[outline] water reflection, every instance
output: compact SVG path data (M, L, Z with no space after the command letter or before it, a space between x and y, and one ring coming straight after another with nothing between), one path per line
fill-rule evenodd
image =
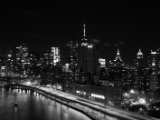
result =
M89 118L81 113L56 102L52 100L46 98L39 94L29 91L25 92L24 90L19 90L13 89L15 90L7 89L9 90L4 89L0 89L0 120L92 120ZM18 107L15 107L14 104L16 102L18 103Z

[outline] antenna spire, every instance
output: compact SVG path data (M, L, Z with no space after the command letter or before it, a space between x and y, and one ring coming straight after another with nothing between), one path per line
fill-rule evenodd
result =
M84 38L85 36L85 23L84 25Z

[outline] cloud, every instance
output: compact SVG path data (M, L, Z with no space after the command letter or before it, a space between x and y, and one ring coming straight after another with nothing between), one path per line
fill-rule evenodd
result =
M108 47L110 45L107 43L103 44Z
M124 45L126 44L122 41L118 41L119 44Z
M114 43L114 46L120 46L118 44Z
M23 10L23 12L27 13L29 16L35 19L39 18L44 17L44 16L38 13L31 11L27 10Z
M70 43L66 43L65 45L66 47L70 47Z
M35 37L40 37L40 35L39 34L31 33L27 33L27 35Z
M96 43L100 43L100 40L96 39L91 39L92 42Z

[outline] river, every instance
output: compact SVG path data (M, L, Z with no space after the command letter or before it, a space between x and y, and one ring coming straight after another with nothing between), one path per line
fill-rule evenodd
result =
M8 89L0 88L0 120L91 120L90 118L80 112L56 102L52 100L48 99L41 95L37 94L34 92L27 91L23 90L13 89L14 90ZM18 103L18 107L15 107L14 104L16 102Z

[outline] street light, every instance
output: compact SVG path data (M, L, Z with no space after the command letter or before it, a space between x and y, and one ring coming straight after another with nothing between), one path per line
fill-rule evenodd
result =
M136 92L134 90L130 90L130 94L131 92L132 94Z
M124 93L123 96L129 98L130 96L130 94L126 93Z
M146 104L146 100L143 98L139 98L139 103L142 104Z

